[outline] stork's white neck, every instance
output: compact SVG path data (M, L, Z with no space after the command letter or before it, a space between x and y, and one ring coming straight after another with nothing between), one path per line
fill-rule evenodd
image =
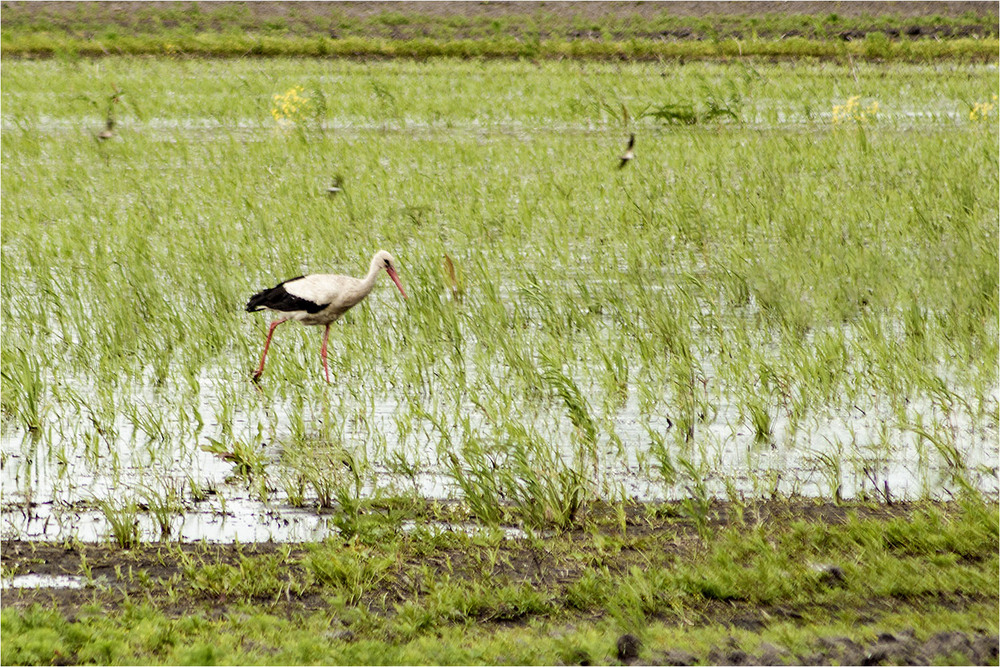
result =
M379 273L384 267L383 261L378 252L373 257L370 266L369 272L362 281L363 287L366 294L372 290Z
M378 272L382 270L382 264L377 253L372 259L371 266L368 267L368 275L364 277L363 281L366 288L371 289L375 284L375 279L378 278Z

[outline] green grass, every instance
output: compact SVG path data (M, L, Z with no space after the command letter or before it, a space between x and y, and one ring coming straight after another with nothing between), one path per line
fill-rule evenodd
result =
M544 7L532 12L510 12L505 16L497 16L488 11L446 14L409 7L407 11L352 12L349 8L284 7L282 12L264 7L199 5L195 10L140 5L125 13L102 3L86 2L69 7L34 8L14 2L7 7L4 26L13 31L36 32L60 29L90 37L106 32L144 33L255 32L274 35L301 34L315 36L335 31L341 37L369 35L383 38L424 36L442 40L508 35L518 36L572 36L590 38L619 39L688 30L690 39L703 39L752 32L764 36L800 34L839 38L841 32L867 29L892 34L906 27L919 27L927 30L973 28L981 35L997 35L996 12L943 13L907 16L888 7L870 7L864 12L735 14L713 13L695 17L676 11L664 11L644 17L627 8L622 12L612 6L598 16L587 16L585 11L558 12Z
M258 497L329 506L399 489L383 467L444 475L485 521L568 526L586 501L622 495L619 473L630 466L667 495L780 494L881 497L894 469L910 466L908 488L889 488L890 497L938 496L971 486L995 493L996 475L983 467L996 440L997 283L997 85L988 66L684 65L432 61L371 64L293 60L181 61L108 58L96 61L14 61L4 68L2 281L3 425L31 432L36 446L114 483L141 484L179 465L196 484L218 486L216 451L233 463L231 482ZM396 253L409 302L382 288L337 324L331 339L331 387L321 381L318 331L289 324L278 330L260 390L247 381L264 339L264 318L242 312L253 291L305 272L361 273L380 246ZM722 103L737 117L695 115L693 123L673 124L655 114L666 105L705 109ZM275 98L298 86L309 101L288 118L274 118ZM856 96L874 113L835 122L833 112ZM619 172L616 159L629 132L638 134L637 160ZM110 107L118 122L112 140L95 140ZM790 463L766 473L772 444ZM346 192L331 199L323 190L341 173Z
M605 664L617 664L615 642L621 631L614 622L596 622L585 628L546 624L497 628L472 626L445 627L433 636L424 635L407 641L353 640L342 631L330 629L330 620L325 613L291 620L260 614L249 608L235 618L209 620L202 616L171 620L142 604L129 613L114 617L86 616L71 625L56 612L35 610L15 620L13 612L3 611L4 629L15 637L4 659L5 664L34 664L67 656L79 664L126 664L135 660L150 664L329 664L495 664L512 661L522 664L559 664L589 660ZM711 648L725 646L755 653L764 644L791 646L803 656L820 650L819 638L848 638L871 642L877 634L911 627L912 617L898 613L875 625L860 625L853 619L821 628L781 622L765 632L719 628L693 630L655 621L645 633L645 644L680 650L707 662ZM942 612L925 617L924 622L933 627L939 624L965 631L987 631L981 619L985 609L974 608L967 612ZM666 651L646 649L639 654L655 661ZM938 660L969 660L962 656L937 656ZM924 640L934 633L923 631L918 636Z
M174 37L152 36L122 36L98 41L57 33L7 35L0 43L0 54L9 57L48 57L69 58L115 56L192 56L210 58L277 57L406 59L457 58L553 59L659 61L666 59L727 60L738 58L785 59L812 58L842 61L859 60L910 62L957 61L988 62L995 58L999 42L996 38L908 42L892 41L878 33L864 40L840 43L831 41L801 38L779 40L735 39L707 42L665 42L637 39L621 42L587 42L553 39L540 42L524 42L512 39L436 41L426 39L388 40L361 37L343 39L274 37L255 35L212 34Z

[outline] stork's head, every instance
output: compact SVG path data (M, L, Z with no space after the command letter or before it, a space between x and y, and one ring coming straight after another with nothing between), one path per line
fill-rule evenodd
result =
M396 271L394 257L388 252L380 249L373 259L373 264L380 269L384 269L400 291L404 299L408 298L406 293L400 281Z

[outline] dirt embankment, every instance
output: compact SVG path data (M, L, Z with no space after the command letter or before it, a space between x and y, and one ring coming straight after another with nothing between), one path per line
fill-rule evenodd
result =
M501 2L431 1L401 2L379 1L351 2L266 2L254 3L232 2L134 2L116 1L92 3L92 9L105 15L130 14L138 10L188 11L197 6L200 11L238 8L261 20L279 17L335 15L358 18L365 18L388 13L445 17L485 17L496 18L518 15L595 19L611 17L637 17L648 19L666 14L685 17L732 16L758 16L770 14L825 16L832 14L852 18L891 16L922 17L1000 16L998 3L973 0L949 2L892 1L874 2L850 1L837 2L815 1L728 1L717 2L675 0L670 2L608 2L599 0L582 2ZM63 15L79 13L81 2L14 0L2 4L3 11L14 10L18 13Z
M656 2L418 2L103 2L19 1L3 2L3 27L10 29L54 29L89 32L105 27L129 34L143 34L181 26L210 31L244 30L287 33L302 36L474 39L498 36L573 39L612 38L683 39L763 37L768 39L795 36L826 39L856 39L876 30L892 38L995 36L1000 32L998 3L975 1L939 2L815 2L811 1L713 2L686 1ZM792 26L776 17L809 18Z

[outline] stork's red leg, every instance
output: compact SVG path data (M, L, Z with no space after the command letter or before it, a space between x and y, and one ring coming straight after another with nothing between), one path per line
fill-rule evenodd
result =
M321 351L321 356L327 383L330 383L327 359L327 347L330 330L330 326L329 322L326 326Z
M258 381L262 374L264 369L265 360L275 328L280 324L288 320L285 318L274 321L270 326L265 345L260 361L259 365L253 376L253 381Z

